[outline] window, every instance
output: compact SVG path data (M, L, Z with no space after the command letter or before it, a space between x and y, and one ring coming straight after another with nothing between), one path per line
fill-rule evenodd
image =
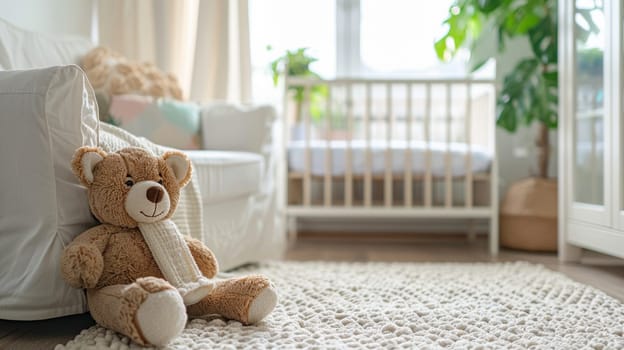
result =
M467 73L464 68L466 61L465 55L460 57L450 64L440 63L433 49L434 40L441 35L442 28L441 24L447 15L452 0L431 1L397 0L338 0L337 24L339 29L338 34L338 63L337 76L378 76L389 77L404 76L418 77L435 76L463 76Z
M313 64L313 69L324 77L335 77L336 48L335 2L331 0L251 0L249 8L253 98L257 102L268 102L280 105L281 91L273 86L270 69L270 62L285 53L285 51L305 47L309 48L309 53L319 60Z
M280 103L280 90L273 87L269 66L270 62L288 50L309 47L309 53L320 60L311 67L325 78L342 77L463 77L467 75L466 65L469 55L463 51L452 63L443 63L438 60L433 49L434 40L439 37L444 29L441 25L447 15L452 0L429 1L403 0L276 0L270 1L250 0L250 25L254 99L258 102ZM273 49L267 51L267 45Z

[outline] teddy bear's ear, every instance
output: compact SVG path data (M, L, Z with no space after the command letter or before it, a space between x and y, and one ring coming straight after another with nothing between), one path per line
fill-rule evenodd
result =
M74 173L79 179L83 185L88 186L93 182L94 178L93 172L94 168L107 154L100 148L84 146L78 149L75 153L72 162L72 168Z
M181 188L184 186L190 181L192 172L191 162L184 153L175 151L169 151L164 154L163 158L168 166L172 169L175 176Z

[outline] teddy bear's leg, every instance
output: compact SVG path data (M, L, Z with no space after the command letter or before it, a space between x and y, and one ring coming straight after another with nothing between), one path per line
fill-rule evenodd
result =
M252 324L261 320L269 314L274 308L277 303L277 294L269 279L261 275L251 275L238 278L234 278L216 282L214 290L206 297L198 303L187 307L187 311L191 317L198 317L213 314L218 314L230 319L236 320L246 324Z
M162 279L151 277L144 277L129 285L115 285L102 288L87 290L87 298L91 314L97 323L127 336L140 345L152 345L161 346L166 344L182 332L187 320L187 316L182 298L174 287Z

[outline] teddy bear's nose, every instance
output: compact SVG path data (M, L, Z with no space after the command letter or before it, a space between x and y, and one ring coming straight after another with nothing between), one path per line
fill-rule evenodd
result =
M147 190L146 195L147 199L151 202L155 203L159 203L162 200L164 193L162 189L158 187L154 186L152 186Z

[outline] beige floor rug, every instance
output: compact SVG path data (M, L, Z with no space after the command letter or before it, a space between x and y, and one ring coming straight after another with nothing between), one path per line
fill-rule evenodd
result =
M542 266L525 263L442 264L408 263L370 263L282 262L247 268L236 273L262 272L272 278L280 292L279 306L267 319L258 325L245 327L237 322L227 322L219 319L190 321L182 335L169 345L168 349L189 349L336 348L472 348L476 349L499 348L611 349L624 348L624 304L593 288L573 281ZM130 349L139 348L120 335L96 326L82 332L66 345L59 345L56 349Z

